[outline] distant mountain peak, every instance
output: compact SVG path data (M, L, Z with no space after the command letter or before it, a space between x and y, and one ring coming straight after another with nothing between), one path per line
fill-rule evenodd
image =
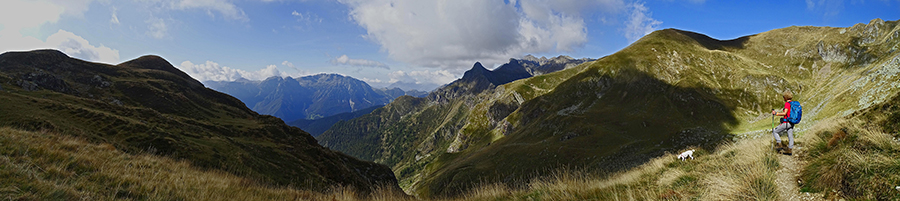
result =
M460 80L471 80L476 79L476 77L482 76L486 76L487 73L491 72L491 71L485 68L480 62L476 62L471 69L465 72L463 76Z
M481 69L485 69L485 68L480 62L476 62L473 66L472 70L473 69L477 69L479 68Z
M476 94L488 89L521 79L557 71L593 60L588 58L580 59L573 59L567 56L559 56L552 59L547 59L546 57L538 58L528 54L523 60L511 58L509 63L504 64L493 70L486 69L480 62L476 62L471 69L465 72L463 77L432 92L428 97L432 100L442 101L452 99L469 94Z

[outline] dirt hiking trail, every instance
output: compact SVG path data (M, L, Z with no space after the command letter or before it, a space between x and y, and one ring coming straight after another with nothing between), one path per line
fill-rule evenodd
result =
M800 173L805 164L798 157L798 152L801 147L797 146L794 155L788 155L778 154L779 170L776 171L777 177L775 182L778 188L779 200L788 200L792 201L796 200L813 201L825 201L821 193L810 193L800 192L799 183L801 182L800 177Z

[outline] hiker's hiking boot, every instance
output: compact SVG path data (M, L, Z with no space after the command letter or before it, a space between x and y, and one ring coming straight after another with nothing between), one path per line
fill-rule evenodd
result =
M776 142L774 142L774 150L779 153L782 153L782 151L785 147L780 143Z
M781 153L785 155L790 155L788 156L792 155L792 149L787 147L784 147L781 152Z

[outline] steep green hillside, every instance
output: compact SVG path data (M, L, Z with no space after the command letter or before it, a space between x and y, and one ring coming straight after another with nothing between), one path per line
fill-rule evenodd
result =
M382 165L361 161L318 145L315 139L302 130L287 125L276 117L256 114L233 97L208 89L158 56L145 56L117 65L93 63L71 58L56 50L39 50L28 52L6 52L0 56L0 125L32 131L48 130L85 138L96 143L109 143L117 149L132 153L146 152L186 161L201 168L221 170L260 181L268 185L287 185L314 190L323 190L335 185L351 186L364 191L380 185L396 186L396 180L390 170Z
M712 151L723 142L745 138L769 137L765 131L771 126L769 110L780 107L780 91L791 90L805 107L804 122L798 128L798 135L803 135L804 125L813 125L822 119L846 116L856 111L884 101L898 92L898 70L900 30L896 22L877 20L847 28L817 27L790 27L725 41L714 39L701 34L671 29L655 31L617 53L577 67L512 82L493 89L457 97L432 95L460 86L447 86L432 93L427 100L396 102L384 107L401 109L376 111L371 114L333 127L332 135L368 133L361 138L319 138L322 144L364 159L371 159L391 166L406 191L425 197L457 195L483 183L503 183L516 186L561 168L572 168L600 174L627 169L645 163L651 158L690 147L698 147Z

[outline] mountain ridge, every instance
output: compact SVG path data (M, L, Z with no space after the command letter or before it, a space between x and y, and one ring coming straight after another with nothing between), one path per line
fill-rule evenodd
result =
M248 107L260 113L276 116L289 122L301 119L318 119L346 112L351 112L379 105L383 105L388 103L398 96L403 95L422 95L419 91L412 90L408 92L397 89L375 89L364 82L351 77L335 74L322 73L298 78L273 76L261 81L240 80L236 81L206 81L205 84L209 87L233 95L246 103Z
M396 180L390 170L385 166L363 161L322 147L308 133L285 124L279 118L255 113L234 97L206 88L158 56L145 56L116 65L89 62L69 57L56 50L37 50L28 52L7 52L0 55L0 113L0 125L32 131L48 130L81 137L97 143L109 143L116 149L131 153L148 153L187 161L200 168L226 171L270 185L292 186L315 191L324 191L335 185L351 186L365 193L382 185L388 189L396 188Z

